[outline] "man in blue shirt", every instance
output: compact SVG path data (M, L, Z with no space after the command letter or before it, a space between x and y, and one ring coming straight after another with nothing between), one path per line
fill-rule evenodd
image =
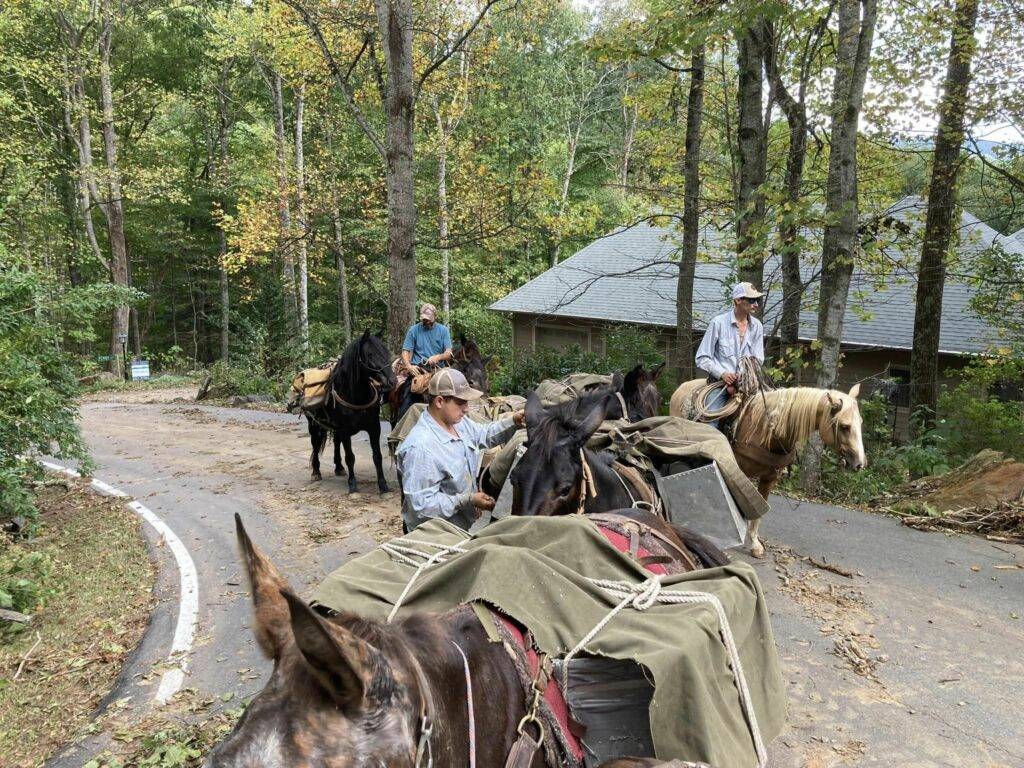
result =
M695 364L709 374L709 378L723 381L726 385L710 397L706 407L709 412L723 408L730 396L735 395L741 358L752 357L763 363L764 359L764 340L762 323L753 315L759 310L763 293L756 290L750 282L736 283L732 290L733 307L713 318L710 322L696 354ZM712 426L718 427L718 419L707 422Z
M465 418L470 401L482 396L481 392L470 387L464 375L456 369L446 367L434 375L430 382L428 406L400 446L396 456L404 494L402 512L405 529L409 532L431 518L443 518L467 531L482 511L493 509L496 500L476 488L481 451L506 442L518 427L524 426L524 412L520 410L487 425Z
M402 348L402 358L407 370L412 366L429 365L450 361L453 355L450 331L444 324L436 322L436 309L433 304L423 303L420 312L420 321L408 329Z

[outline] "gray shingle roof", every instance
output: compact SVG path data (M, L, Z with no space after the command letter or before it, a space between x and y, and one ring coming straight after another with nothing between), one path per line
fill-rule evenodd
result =
M673 228L645 223L621 228L589 244L572 256L490 306L493 310L550 316L675 327L676 266L671 261L678 250L679 236ZM924 208L922 199L910 196L890 208L888 214L911 225L910 235L883 249L893 266L876 274L854 273L842 340L847 344L869 347L911 349L912 343L916 286L912 257L919 250ZM702 230L694 290L694 326L703 329L708 319L728 306L727 289L732 280L732 232L706 225ZM974 288L962 280L949 277L944 293L940 351L951 353L980 353L996 340L996 333L969 309ZM965 264L976 254L995 245L1024 256L1024 243L1002 235L967 212L961 222L959 254ZM812 341L817 332L816 290L819 253L807 256L802 268L805 283L810 283L808 308L800 314L800 337ZM765 264L767 294L764 321L768 334L776 327L781 306L781 281L776 260ZM814 232L804 234L814 240Z

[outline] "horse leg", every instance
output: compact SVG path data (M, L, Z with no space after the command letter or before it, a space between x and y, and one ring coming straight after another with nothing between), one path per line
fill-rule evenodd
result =
M382 452L380 446L380 433L379 418L376 421L376 427L369 425L367 431L369 438L377 479L378 486L380 494L385 494L389 492L389 487L384 475Z
M347 465L349 477L348 478L348 487L350 493L356 493L358 489L357 479L355 472L355 457L351 443L351 435L342 432L341 439L345 454L345 460Z
M761 518L748 521L748 539L750 542L750 552L753 557L762 558L765 556L765 549L758 536L758 532L760 524ZM762 476L759 480L758 489L762 496L767 501L772 490L778 482L779 478L777 473L773 473L767 476Z
M322 479L320 468L319 454L324 446L327 436L326 431L319 425L311 421L309 423L309 431L312 450L310 462L312 468L311 481L321 481Z
M335 475L340 477L345 475L345 471L342 465L340 451L341 451L340 436L339 430L335 429L333 432L333 456L335 471L334 470Z

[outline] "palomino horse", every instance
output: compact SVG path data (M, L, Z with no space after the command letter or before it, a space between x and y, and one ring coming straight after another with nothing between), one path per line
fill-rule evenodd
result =
M723 552L699 534L668 522L653 513L634 508L635 496L643 494L636 487L637 477L615 462L611 452L596 452L585 448L586 443L608 415L616 400L613 393L605 389L586 394L575 400L545 409L534 392L528 394L526 408L527 438L524 452L511 475L513 498L511 514L526 516L566 515L582 511L587 514L615 512L619 516L627 515L662 533L679 540L705 564L723 565L729 561Z
M737 415L733 428L732 445L739 467L748 477L758 482L758 490L766 500L779 481L783 471L795 461L799 450L816 430L825 444L840 455L848 468L854 471L862 470L867 463L862 437L862 421L857 402L860 384L854 384L849 393L805 387L797 387L762 391L749 398ZM670 415L691 418L693 414L691 405L694 394L707 383L704 378L681 383L670 399ZM764 557L764 548L758 537L759 519L748 522L748 537L751 543L751 553L756 557Z
M254 630L261 649L275 664L266 687L254 697L233 731L210 753L205 768L281 768L285 766L322 766L326 768L427 768L428 764L448 768L467 768L473 758L480 768L504 767L526 712L523 688L513 662L502 644L491 642L473 611L457 609L443 614L412 614L390 625L348 614L321 615L297 597L279 571L250 540L236 514L237 531L251 586L255 613ZM609 765L624 768L658 765L656 761L617 760ZM468 687L472 695L476 739L471 743ZM545 768L544 750L537 751L527 768Z
M340 447L344 446L348 475L349 492L357 492L357 481L354 471L355 457L351 444L351 437L364 430L368 434L380 493L386 493L389 489L384 476L380 443L380 406L382 401L395 386L395 379L390 364L390 356L383 342L366 330L362 336L349 343L335 367L329 380L330 390L324 405L306 413L312 447L311 461L313 481L322 480L319 457L325 445L328 431L333 431L335 475L342 476L344 472L341 466Z

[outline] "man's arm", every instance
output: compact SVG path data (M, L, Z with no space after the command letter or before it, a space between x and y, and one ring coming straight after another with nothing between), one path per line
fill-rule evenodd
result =
M477 441L480 446L484 448L489 448L494 446L503 444L509 440L517 429L513 415L510 414L501 418L486 425L476 424L480 431Z
M420 517L435 517L450 518L472 506L472 491L454 495L445 494L440 490L441 477L433 457L426 451L418 447L413 447L400 454L399 461L402 474L402 491L412 510Z
M715 360L716 349L719 336L718 322L716 317L709 325L698 348L695 359L696 365L710 374L714 379L720 379L725 371Z
M447 326L442 325L443 333L441 338L443 351L430 357L426 362L430 364L439 362L452 360L454 356L453 352L450 332Z
M763 324L758 320L753 329L752 348L753 354L763 365L764 361L764 337Z

